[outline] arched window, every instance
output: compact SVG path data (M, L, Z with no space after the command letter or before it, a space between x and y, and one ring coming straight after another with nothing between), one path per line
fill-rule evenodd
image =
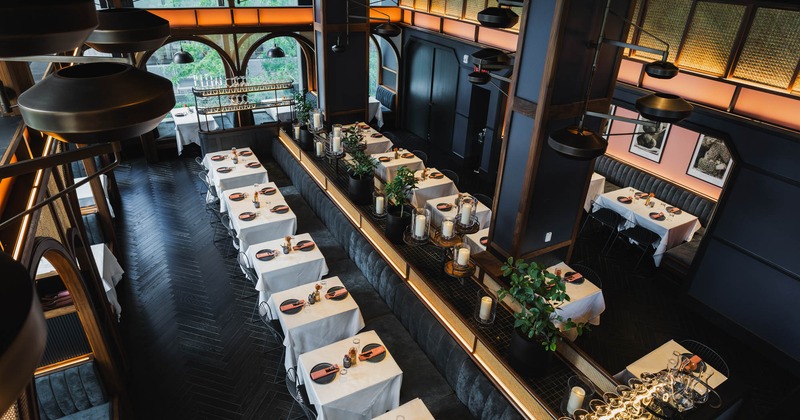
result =
M247 80L256 83L273 83L293 81L296 90L301 91L305 88L306 79L305 74L307 66L300 46L297 40L289 36L280 36L269 39L258 46L249 57L246 66ZM267 108L254 111L254 124L259 124L277 121L279 114L286 110L274 108ZM267 92L256 92L248 95L248 99L257 103L280 99L292 93L288 91L271 91ZM276 47L283 51L285 57L269 57L270 50L275 51Z
M172 81L176 100L176 107L195 104L192 92L192 87L201 83L201 78L226 78L226 70L222 59L217 52L207 45L194 41L175 41L164 45L151 55L146 64L148 71L159 75ZM173 55L182 50L192 55L194 62L185 64L178 64L173 62Z

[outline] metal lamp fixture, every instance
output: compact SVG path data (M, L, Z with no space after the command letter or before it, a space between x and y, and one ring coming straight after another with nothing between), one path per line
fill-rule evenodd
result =
M379 10L370 8L369 10L382 15L386 17L360 16L354 16L349 14L349 3L352 2L360 6L366 7L378 4L382 4L382 1L377 1L369 3L360 3L354 0L348 0L346 5L347 9L347 21L349 25L349 18L362 19L367 21L376 20L385 21L372 29L372 33L379 36L392 38L400 35L402 31L400 27L391 22L391 17L387 14ZM397 5L396 0L391 2Z
M143 9L129 8L116 8L97 11L99 25L86 40L86 44L98 51L106 53L123 53L152 50L159 48L170 35L170 29L168 21Z
M509 83L511 82L510 78L498 75L491 72L493 70L498 70L509 69L513 67L511 55L494 48L484 48L471 54L471 61L475 70L468 75L468 81L473 84L480 85L484 85L491 82L493 78ZM504 95L508 96L500 87L495 85Z
M180 44L180 50L173 55L173 63L178 64L188 64L194 62L194 58L191 54L187 52L182 49L182 43Z
M498 7L488 7L477 14L477 19L481 25L493 28L510 28L517 24L519 20L519 15L509 8L515 6L520 7L524 6L524 2L518 1L502 0L498 0Z
M30 0L28 1L7 1L0 5L0 57L14 57L58 53L78 48L98 24L98 17L93 0Z
M285 53L283 49L279 47L274 42L274 46L267 51L266 56L269 58L281 58L285 57Z
M555 130L549 134L548 144L551 148L568 157L587 160L595 158L605 153L607 146L607 141L600 135L584 127L585 117L590 116L629 122L640 125L652 125L656 123L636 120L587 111L588 103L597 67L601 44L605 43L621 47L644 51L662 55L663 59L644 67L647 74L659 78L671 78L678 74L677 67L667 61L669 44L653 36L655 38L666 45L666 50L659 50L604 38L605 25L609 14L613 14L641 30L639 26L611 12L610 8L611 0L608 0L595 49L594 57L580 116L579 124ZM643 116L651 121L674 123L687 118L693 110L693 106L679 96L657 92L641 98L636 101L636 109Z

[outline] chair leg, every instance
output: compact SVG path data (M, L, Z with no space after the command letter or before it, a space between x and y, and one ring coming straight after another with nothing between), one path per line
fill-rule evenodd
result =
M604 252L607 246L608 248L610 241L613 246L613 242L611 242L612 238L616 239L616 230L612 229L607 238L602 249L601 250L601 254L603 254L603 250Z
M608 255L612 252L611 251L619 236L619 231L614 231L616 232L612 232L613 239L611 241L608 247L608 248L603 255Z
M588 221L591 217L588 215L587 214L586 218L583 223L579 231L577 236L580 237Z

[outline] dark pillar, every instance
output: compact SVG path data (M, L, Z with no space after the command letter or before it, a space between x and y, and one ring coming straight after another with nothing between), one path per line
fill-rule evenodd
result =
M562 259L569 260L582 212L582 206L593 168L593 161L574 160L558 154L547 145L549 131L575 123L579 117L598 36L606 4L606 0L537 0L526 4L522 15L527 16L520 31L513 79L504 130L506 139L503 144L490 233L490 252L501 257L530 258L551 252ZM591 95L591 110L607 112L613 92L621 54L620 49L606 45L601 48L597 72ZM605 33L608 38L622 39L627 25L612 15L608 20ZM624 16L628 15L630 0L612 0L612 10ZM597 130L601 120L589 117L587 127Z
M346 0L315 0L314 5L314 20L319 106L324 112L326 122L335 123L349 123L366 120L368 108L368 44L369 26L365 19L353 18L347 19L348 11L350 15L364 17L368 16L368 2L360 0ZM343 52L333 53L332 48L337 42L337 38L345 48Z

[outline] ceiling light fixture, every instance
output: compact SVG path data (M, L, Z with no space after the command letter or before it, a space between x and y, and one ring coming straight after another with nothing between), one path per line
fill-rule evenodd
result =
M59 53L79 48L98 24L98 16L93 0L38 0L36 1L5 1L0 7L0 57L12 57Z
M485 48L475 52L470 55L473 66L473 71L468 76L468 81L473 84L478 85L484 85L490 82L492 78L508 83L512 82L509 77L501 76L491 72L493 70L513 69L512 54L508 54L498 49L492 48ZM495 85L502 94L509 96L499 86Z
M519 15L509 8L513 6L520 7L524 6L524 2L520 1L502 0L498 0L498 7L488 7L477 14L477 19L482 26L493 28L510 28L516 25L519 20Z
M182 45L182 41L180 45L180 50L173 55L173 63L178 64L188 64L194 62L194 57L190 53L183 50Z
M266 56L269 58L284 58L285 56L285 52L282 48L278 47L276 42L274 42L274 46L267 51Z
M131 8L116 8L114 9L105 9L97 11L98 20L99 24L86 40L86 44L100 52L109 53L124 53L153 50L158 49L170 35L170 27L168 21L143 9Z

